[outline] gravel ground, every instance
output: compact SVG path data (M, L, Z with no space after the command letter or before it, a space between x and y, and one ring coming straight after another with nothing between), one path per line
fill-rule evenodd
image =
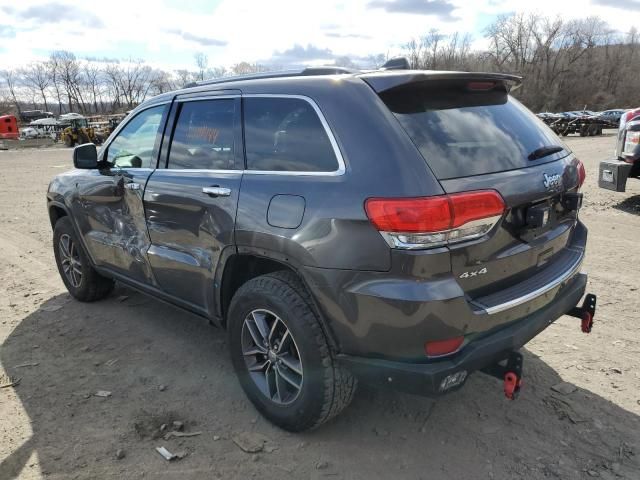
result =
M592 335L580 334L578 320L564 316L525 348L525 376L522 396L515 402L505 401L499 381L482 375L473 375L462 390L436 401L397 393L361 388L351 406L340 417L315 432L298 435L283 432L264 421L245 398L232 372L224 334L200 319L121 287L107 300L93 304L81 304L69 298L59 278L51 250L51 231L45 207L45 193L50 177L72 166L69 149L0 151L0 204L3 210L0 225L0 375L21 380L17 386L0 389L0 479L178 478L183 479L238 478L445 479L640 478L640 351L638 279L640 224L640 182L631 180L626 194L597 189L598 160L609 157L615 145L612 134L601 137L570 138L566 141L587 166L586 201L581 214L591 233L585 269L590 273L589 291L598 294L599 309ZM168 463L154 450L160 446L186 457ZM166 433L179 428L196 436L163 438ZM259 453L246 453L237 444L256 442ZM565 394L550 388L564 382ZM107 398L94 395L101 390L112 392Z

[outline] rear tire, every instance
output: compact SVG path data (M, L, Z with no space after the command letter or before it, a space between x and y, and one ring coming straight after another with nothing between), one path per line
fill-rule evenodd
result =
M282 271L254 278L241 286L232 299L227 317L229 342L233 365L243 390L259 412L274 424L288 431L297 432L316 428L341 412L352 400L357 384L355 377L335 361L309 295L301 281L292 272ZM288 378L296 380L290 384L282 383L288 390L282 395L279 388L269 388L273 383L277 387L279 379ZM280 346L278 336L285 330L289 332L279 337L289 339L286 348L284 339ZM287 368L292 359L296 360L294 369ZM289 361L278 360L280 354ZM275 347L271 346L272 335L275 340ZM263 338L261 331L269 332ZM252 353L262 349L265 353ZM258 367L265 365L264 372Z
M61 277L69 293L78 300L85 302L92 302L105 298L113 289L115 282L111 279L102 276L93 268L89 259L78 239L69 217L64 216L57 221L54 228L53 242L55 259Z

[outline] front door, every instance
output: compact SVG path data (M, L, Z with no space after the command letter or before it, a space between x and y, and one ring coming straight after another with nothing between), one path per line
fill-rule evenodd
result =
M101 156L103 167L80 178L77 184L77 200L73 205L75 217L87 248L95 264L123 275L132 280L146 284L152 283L151 269L146 258L146 252L149 246L149 238L146 226L142 197L147 180L156 167L159 150L168 104L149 107L132 117L102 151Z
M178 98L173 107L175 113L170 116L176 119L168 148L162 148L167 155L167 167L156 170L148 181L144 197L147 222L151 243L148 256L155 279L163 291L193 309L209 314L214 311L214 274L221 254L225 248L233 248L235 218L243 168L239 97L223 96L208 99Z

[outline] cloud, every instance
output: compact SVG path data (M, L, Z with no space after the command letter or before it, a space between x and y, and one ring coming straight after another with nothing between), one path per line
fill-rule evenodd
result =
M347 39L365 39L372 38L368 35L349 33L329 32L325 34L327 35L326 36L334 38Z
M372 0L366 5L372 8L380 8L390 13L401 13L421 15L433 15L444 21L452 21L456 18L451 14L455 9L454 5L445 0Z
M616 8L627 10L640 10L640 0L593 0L594 4L607 7Z
M96 29L105 27L103 21L96 15L86 10L79 8L75 5L71 6L56 2L50 2L40 5L35 5L19 11L14 9L4 8L9 13L14 13L17 19L27 21L35 21L41 24L56 24L65 21L71 21L79 23L86 27Z
M16 35L15 27L14 29L11 25L4 25L0 24L0 38L14 38Z
M226 46L228 42L210 37L207 37L198 35L178 29L170 29L166 32L179 36L185 40L196 43L204 47L212 47Z
M267 62L272 64L293 65L298 65L315 61L326 60L332 60L336 58L336 56L329 48L322 48L309 44L305 47L302 45L296 44L291 48L281 51L276 51Z

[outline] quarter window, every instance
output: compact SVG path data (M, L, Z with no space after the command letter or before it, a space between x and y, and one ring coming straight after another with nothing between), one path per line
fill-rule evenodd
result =
M147 109L139 113L125 125L108 147L107 156L107 162L117 167L144 168L155 168L157 147L160 135L160 126L166 106L162 105Z
M247 170L270 171L335 172L339 167L331 142L316 112L310 103L302 99L281 97L251 97L243 99L244 111L245 143L247 166Z
M221 170L234 169L235 165L234 125L236 104L234 99L210 100L185 102L181 106L170 149L168 167L174 169L198 169Z

